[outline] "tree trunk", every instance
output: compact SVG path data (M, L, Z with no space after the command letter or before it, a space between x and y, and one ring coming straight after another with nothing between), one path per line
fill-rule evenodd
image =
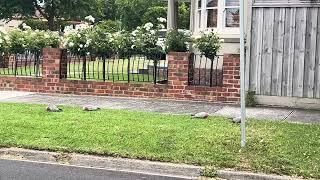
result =
M48 26L49 30L54 31L55 30L55 26L54 17L50 16L47 20L48 20Z
M49 9L48 10L48 24L49 30L53 31L56 30L55 27L55 11L56 13L55 9L56 11L55 7L54 0L52 0L51 3L51 5Z

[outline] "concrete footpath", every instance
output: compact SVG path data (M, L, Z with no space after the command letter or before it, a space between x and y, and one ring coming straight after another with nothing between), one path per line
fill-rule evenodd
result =
M121 109L141 111L177 114L190 114L200 112L207 112L211 115L221 116L236 117L240 116L240 107L236 106L202 102L165 100L157 99L150 99L128 98L118 97L84 96L71 95L49 94L44 94L24 92L8 91L0 91L0 102L20 103L41 104L50 104L74 106L95 105L102 108L117 109ZM247 108L247 116L250 118L255 118L261 120L269 120L284 121L302 123L320 123L320 110L307 110L283 108L267 107L257 107L253 108Z

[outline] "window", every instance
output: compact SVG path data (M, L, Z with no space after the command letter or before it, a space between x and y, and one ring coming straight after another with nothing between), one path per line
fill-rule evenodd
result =
M202 31L206 29L211 29L216 31L225 32L226 29L229 33L236 33L237 30L239 26L240 19L239 12L239 4L240 6L239 0L194 0L195 3L197 3L196 8L196 23L195 27L199 29L199 31Z
M201 22L202 18L200 17L202 17L201 12L202 14L202 4L201 0L198 0L197 17L198 15L198 28L201 28Z
M217 27L218 15L218 0L206 0L206 4L207 20L207 28L215 28Z
M239 0L225 0L225 26L228 27L239 27L240 20L239 11Z

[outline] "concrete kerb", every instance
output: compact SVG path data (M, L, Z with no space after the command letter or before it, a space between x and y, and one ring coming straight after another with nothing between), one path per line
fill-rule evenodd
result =
M167 177L175 177L183 179L199 179L204 180L210 178L200 177L202 171L205 167L182 164L178 164L159 162L144 160L139 160L122 158L108 157L97 156L80 154L43 151L32 150L19 148L2 148L0 151L0 160L3 159L22 161L36 162L48 164L53 164L71 166L85 168L112 170L123 172L128 172L151 175L157 175ZM287 176L270 175L257 173L245 172L239 172L231 170L218 170L216 178L220 179L237 180L300 180L300 179Z
M218 170L217 173L217 175L219 178L231 180L303 180L301 179L295 178L287 176L271 175L257 173L245 172L239 172L228 170Z
M18 148L2 148L0 151L0 159L6 159L22 161L37 162L41 163L62 165L71 166L99 169L111 170L123 172L128 172L142 174L153 175L157 175L167 177L173 177L185 179L198 179L203 168L199 166L188 165L184 164L178 164L158 162L143 160L128 159L124 158L107 157L88 155L79 154L71 153L65 153L42 151L31 150Z

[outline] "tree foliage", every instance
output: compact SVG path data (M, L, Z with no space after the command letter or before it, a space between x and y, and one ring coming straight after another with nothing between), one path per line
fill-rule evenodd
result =
M156 19L161 17L163 18L167 18L167 7L161 6L153 6L155 7L150 7L144 14L143 19L143 23L147 23L150 22L154 24L154 25L158 25L159 21Z
M102 0L0 0L0 18L5 19L9 19L13 17L13 16L30 17L34 16L36 12L39 12L42 17L47 19L48 23L49 29L54 30L55 21L56 23L60 19L65 19L69 20L82 19L88 15L101 16L103 10L101 6Z

